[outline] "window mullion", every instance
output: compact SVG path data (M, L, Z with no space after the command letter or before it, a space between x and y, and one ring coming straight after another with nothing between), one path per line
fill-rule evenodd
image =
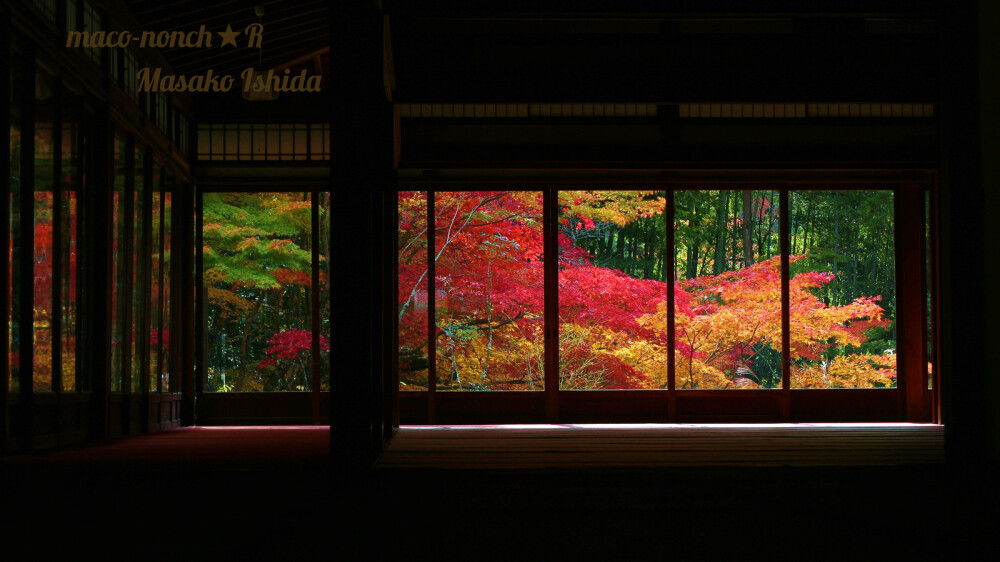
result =
M152 181L154 165L152 148L147 147L143 149L142 191L141 195L142 207L139 222L141 230L140 258L136 260L136 266L140 268L136 278L136 285L134 289L141 300L136 309L139 313L138 329L134 331L137 342L136 354L139 360L138 367L139 387L138 392L143 395L148 395L150 390L149 379L151 344L149 336L151 328L152 307L150 286L152 282L152 193L155 188Z
M935 241L938 237L938 216L935 210L940 208L939 202L937 198L939 193L936 180L930 187L929 199L925 203L929 206L925 211L929 229L925 235L930 238L930 243L926 246L926 250L929 254L925 263L930 270L927 290L930 300L928 304L930 308L929 318L925 316L931 324L924 324L924 334L928 341L928 350L930 354L929 363L932 370L927 377L932 389L930 415L934 423L941 423L941 398L940 340L937 330L941 324L940 315L940 278L938 245Z
M124 147L125 170L121 217L122 222L121 239L124 244L123 258L119 273L122 277L122 285L119 295L119 313L121 320L122 332L120 359L121 357L121 392L126 396L132 393L131 380L132 357L133 346L129 344L135 318L130 305L134 303L133 282L135 263L130 263L134 255L134 249L136 225L134 219L135 193L135 151L134 138L128 134Z
M667 367L668 415L669 422L676 422L676 358L675 347L676 343L675 310L675 278L676 268L675 229L674 188L666 191L666 203L664 213L666 242L664 251L669 253L664 260L664 267L669 266L669 271L666 276L667 282L666 308L667 312L666 327L666 343L668 356Z
M207 291L203 282L204 276L204 235L202 226L204 222L204 193L198 186L192 186L195 209L193 228L189 232L195 237L194 278L185 280L186 283L193 283L193 290L195 294L194 351L194 386L193 390L194 400L191 405L196 405L198 398L204 393L205 381L207 371L205 349L205 334L207 322L206 299ZM192 421L196 423L194 416L198 411L192 410ZM185 226L190 226L185 220Z
M319 255L320 237L319 233L320 227L319 207L320 203L319 190L315 188L310 192L311 210L311 234L310 238L311 250L311 285L310 289L311 325L311 387L312 419L314 424L319 424L320 408L321 360L321 353L320 280Z
M18 349L19 364L18 368L20 400L20 426L21 448L27 450L32 448L31 417L26 415L33 405L33 389L34 293L32 288L34 283L33 259L34 237L34 201L35 177L34 160L36 127L35 118L35 79L36 67L34 53L29 47L22 55L21 92L21 143L20 214L18 240L20 256L15 255L15 260L20 259L19 279L13 281L19 284L20 296L17 300L19 308Z
M159 201L159 235L158 240L160 261L158 270L157 293L157 325L150 328L156 330L157 338L157 369L153 374L156 378L155 390L151 388L151 392L164 393L168 390L163 388L163 379L162 374L165 370L164 363L166 359L163 352L164 320L165 312L168 306L164 302L166 290L164 284L166 277L165 272L167 268L166 263L166 238L170 233L166 227L166 167L161 167L159 171L160 177L159 186L155 187L160 192Z
M790 271L790 246L789 193L787 188L781 188L779 198L779 229L781 272L781 340L782 390L785 394L782 403L782 415L787 420L790 416Z
M435 421L435 398L437 373L436 368L436 310L435 263L436 243L435 220L435 191L430 189L426 191L427 205L427 279L428 341L427 339L428 374L427 422L432 425Z
M400 287L400 246L399 242L400 204L400 190L397 183L391 191L392 199L392 224L395 228L391 241L392 261L392 288L391 293L395 306L393 310L393 318L396 326L392 331L392 360L391 369L392 375L388 393L391 400L392 423L390 427L394 429L400 425L400 330L401 322L400 317L401 305L398 298ZM332 247L332 223L333 211L331 203L327 219L331 223L328 235L330 242L328 247ZM332 255L328 255L327 274L332 284ZM331 364L330 391L334 392L333 370ZM327 314L331 314L333 295L331 290L330 299L331 303L327 308ZM332 191L326 195L332 197ZM332 317L331 319L331 337L332 333Z
M51 377L52 391L58 393L63 392L62 369L62 297L61 292L63 275L61 258L63 227L62 199L63 195L62 150L62 121L66 108L63 102L64 94L61 80L53 80L54 107L52 125L52 184L48 186L51 190L52 231L50 255L51 303L49 322L51 353Z
M551 423L559 420L558 398L559 382L559 319L558 298L559 276L558 262L559 256L557 219L558 221L558 189L554 186L548 186L543 193L543 242L544 268L543 272L544 296L544 364L545 420Z
M0 183L0 198L3 202L0 208L0 247L9 248L7 253L0 252L0 276L3 280L3 288L0 292L0 308L4 313L9 325L0 331L0 347L5 355L0 367L0 450L6 451L10 424L8 398L10 391L10 339L13 323L17 319L12 316L11 302L12 284L16 281L10 277L12 273L10 260L14 251L11 244L11 207L15 204L11 187L14 178L10 159L12 155L10 144L20 126L13 121L18 96L12 80L13 69L9 67L0 74L0 92L8 92L8 108L0 114L0 129L9 130L8 136L0 140L0 176L6 179ZM0 21L0 33L6 40L0 41L0 57L4 58L12 66L17 64L9 36L9 20L4 16Z
M924 395L926 386L923 382L924 363L924 324L927 318L924 312L925 278L923 271L923 248L924 244L923 225L924 212L923 190L916 184L904 184L895 191L897 278L897 387L902 393L905 404L905 420L914 422L926 421L927 415L924 406Z

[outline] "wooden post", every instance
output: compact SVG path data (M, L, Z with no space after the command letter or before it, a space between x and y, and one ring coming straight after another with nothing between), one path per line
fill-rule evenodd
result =
M782 330L781 334L782 388L783 395L781 404L783 420L788 421L791 415L790 372L790 248L789 192L787 188L782 188L780 193L779 208L779 226L781 281L781 320Z
M2 328L0 332L0 345L4 359L0 365L0 455L7 451L8 445L9 422L8 399L10 381L9 356L9 328ZM9 266L9 252L0 252L0 276L3 280L3 286L0 292L0 307L6 320L10 321L9 283L13 280L8 278ZM0 17L0 60L11 61L11 44L9 14L3 13ZM0 159L0 200L10 201L10 166L9 157ZM9 204L0 205L0 247L10 248L10 223ZM0 96L10 100L10 70L0 72ZM0 128L10 131L11 107L0 112ZM0 135L0 153L9 155L10 147L10 135Z
M897 274L897 385L903 394L906 421L917 422L928 421L928 413L924 407L923 360L925 347L924 328L926 317L924 313L924 303L926 292L923 262L924 252L924 196L920 184L906 183L896 190L896 247L898 268Z
M34 48L28 47L24 50L20 89L21 97L21 152L20 215L18 240L21 262L18 279L13 281L20 284L20 294L18 315L19 367L19 409L18 413L19 445L20 450L31 450L33 446L32 416L34 407L33 384L33 290L33 273L32 264L34 233L34 190L35 176L34 172L35 94L35 77L36 69Z
M201 307L195 304L196 297L195 282L196 271L195 254L200 252L196 246L201 240L200 233L196 236L194 230L195 225L196 201L193 184L177 181L174 192L172 226L174 238L172 242L173 253L177 254L175 261L176 268L172 272L175 299L178 303L175 310L179 313L172 321L173 326L179 329L182 338L175 339L180 347L176 356L179 360L175 368L175 375L171 377L172 381L179 376L179 387L181 394L180 414L182 426L190 426L195 424L196 389L195 378L195 355L198 348L197 342L201 331L201 324L197 320L197 314Z
M89 380L92 399L90 406L90 437L96 440L108 436L111 366L110 359L111 301L110 297L114 280L111 276L112 248L111 208L113 195L113 154L108 105L102 102L94 114L87 116L87 125L90 129L90 142L84 157L85 166L90 166L86 196L82 198L87 218L83 225L82 248L89 260L81 261L81 275L86 286L83 317L90 319L93 329L86 332L85 353L81 364L89 365Z
M675 301L676 265L675 261L676 253L674 248L675 242L675 191L672 186L667 190L666 205L664 215L666 223L666 246L664 251L669 254L664 261L664 267L669 267L669 271L666 276L667 282L667 291L666 300L667 316L666 325L667 329L666 340L668 351L667 377L668 403L668 421L676 424L677 416L676 391L676 338Z
M310 194L311 204L311 236L310 243L312 247L311 256L311 273L312 287L310 288L311 324L310 328L311 332L311 419L313 424L319 424L321 370L320 331L321 327L320 308L319 304L321 288L319 270L319 193L315 188Z
M380 451L386 424L391 424L391 413L383 411L384 371L392 365L384 356L385 329L395 329L395 322L385 322L385 314L395 306L385 302L384 276L392 273L381 268L388 226L382 220L385 205L390 204L387 196L392 190L392 110L385 98L383 83L383 18L380 7L373 3L339 2L331 5L330 18L331 94L330 99L331 139L331 191L343 212L332 222L331 235L340 240L352 240L336 258L340 263L360 265L356 274L336 276L334 294L350 300L353 308L371 311L352 318L350 327L333 340L339 345L331 350L331 436L335 470L370 466ZM347 306L345 301L334 304L334 310Z
M558 291L559 274L558 269L559 252L558 241L558 189L554 186L548 186L543 197L544 283L544 300L545 338L544 342L545 418L548 423L559 422L559 314Z

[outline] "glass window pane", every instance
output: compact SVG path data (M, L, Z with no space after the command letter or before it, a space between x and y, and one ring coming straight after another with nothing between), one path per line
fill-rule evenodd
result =
M119 48L110 48L110 54L109 61L113 83L121 85L120 65L121 59L121 52Z
M225 132L225 147L224 152L225 156L225 160L236 160L238 157L239 148L238 143L238 131L228 126Z
M469 192L441 192L435 194L435 300L437 388L441 390L542 390L544 386L543 364L544 300L543 292L542 192L473 191Z
M84 30L92 34L101 30L100 20L100 16L89 2L84 2ZM87 55L96 62L100 61L100 47L88 47L86 50Z
M251 141L252 137L252 133L246 125L241 127L246 129L239 131L239 153L241 157L240 159L248 159L252 153L252 145Z
M428 332L427 285L427 192L401 192L398 196L398 330L399 347L398 364L400 390L426 390L428 386L428 373L427 336Z
M206 391L310 391L312 350L310 289L311 285L311 195L301 193L205 193L203 199L203 276L208 302ZM321 347L329 349L329 341L321 337Z
M189 152L188 142L189 144L188 131L188 121L183 116L179 116L179 145L181 153L187 155Z
M171 246L172 232L171 228L172 194L173 179L168 177L167 186L163 195L163 242L162 265L163 272L162 283L162 309L161 326L159 334L159 341L162 348L160 370L160 387L164 393L170 391L170 373L172 368L170 345L171 298Z
M125 139L116 133L114 144L114 188L112 196L112 273L113 283L111 289L112 326L111 337L111 375L110 386L112 392L121 392L123 387L124 315L127 307L123 306L125 295L125 278L127 267L125 235L126 229L125 221L129 220L124 211L127 194L125 190L126 183L125 179L127 152Z
M676 284L674 309L675 317L675 384L677 389L715 389L780 388L782 383L781 361L781 305L779 221L779 193L775 190L720 190L677 191L674 196L675 232L674 264Z
M294 135L294 146L293 151L295 160L303 160L307 159L308 151L307 131L305 125L296 125Z
M161 242L162 238L161 199L160 191L162 172L162 167L154 164L153 168L151 202L151 223L149 294L150 301L149 367L149 392L157 392L160 375L161 329L161 310L162 302L161 298L162 252Z
M667 279L665 223L664 218L665 199L663 191L563 191L559 193L559 389L613 389L666 388L668 352L662 332L666 311Z
M253 156L253 160L263 160L266 156L266 132L263 124L255 124L253 127L253 142L252 140Z
M132 259L130 263L132 286L131 327L131 392L136 393L141 391L141 375L144 350L142 344L143 338L147 337L144 324L145 282L141 265L144 257L149 251L145 244L145 226L146 216L144 212L146 185L144 174L147 163L144 158L145 149L139 146L135 147L134 191L132 232L133 236Z
M203 125L199 126L198 135L198 152L199 158L206 157L212 153L211 138L211 133L207 126Z
M316 160L321 160L324 158L323 151L323 144L322 131L316 125L310 131L310 151L311 159Z
M19 231L20 227L21 183L21 159L20 100L18 94L22 87L21 76L20 53L13 51L11 55L9 103L10 129L9 168L10 172L8 209L9 215L8 233L9 237L7 282L8 300L8 344L7 357L9 372L8 388L10 392L19 392L19 370L20 314L21 289L18 281L25 256L21 255Z
M280 134L277 129L277 125L268 125L268 129L266 135L266 152L270 157L275 156L280 153Z
M54 255L53 222L54 167L53 124L54 111L52 81L42 73L37 73L35 99L36 106L34 168L35 178L34 199L33 304L34 308L33 319L34 324L33 345L33 387L35 392L50 392L53 387L52 373L53 341L52 327L53 315L53 263Z
M76 134L77 130L69 104L63 104L63 114L61 162L62 190L60 205L61 209L61 232L58 255L61 262L60 296L61 304L60 342L62 387L64 391L76 390L77 302L77 245L78 241L77 188L80 181L77 160L79 153Z
M896 386L895 277L893 192L889 191L841 190L837 191L790 191L791 251L790 307L791 344L791 388L887 388Z
M213 157L212 159L221 159L221 157L225 151L225 143L224 132L216 127L211 133L211 149L210 151Z
M331 192L320 192L319 238L320 244L319 252L320 304L321 326L321 382L320 391L331 391L330 378L330 347L329 343L332 332L331 318L332 266L330 257L330 226Z
M294 152L293 130L283 128L280 134L281 138L280 143L280 150L277 152L281 155L289 156Z
M69 31L77 30L77 4L76 0L66 0L66 29Z
M928 391L933 389L934 358L933 333L934 326L933 321L933 309L932 288L933 284L932 271L933 262L932 258L931 229L931 202L930 191L926 190L924 196L924 205L925 215L924 219L925 253L925 308L926 324L925 331L927 369L926 374Z

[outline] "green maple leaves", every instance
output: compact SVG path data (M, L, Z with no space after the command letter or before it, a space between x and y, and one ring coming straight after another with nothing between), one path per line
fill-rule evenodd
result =
M210 193L204 195L203 262L206 271L213 270L225 281L232 284L270 289L281 287L274 274L277 270L288 269L308 272L311 267L311 251L303 247L311 229L309 199L303 200L302 193Z

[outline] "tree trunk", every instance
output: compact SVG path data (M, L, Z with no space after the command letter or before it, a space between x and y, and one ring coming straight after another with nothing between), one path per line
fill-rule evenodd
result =
M797 235L800 222L801 208L799 205L794 205L794 214L789 222L790 222L790 254L797 254L797 245L798 239ZM791 203L791 195L789 199Z
M715 253L713 261L713 275L720 275L725 269L726 223L727 225L729 190L720 190L717 204L716 223L716 238Z
M813 227L813 215L814 201L811 196L806 212L806 221L803 240L802 253L806 253L809 249L810 241L811 243L810 236L812 235Z
M754 264L753 244L752 235L752 192L749 190L742 190L742 212L743 216L742 227L742 236L744 260L744 264L748 267Z
M646 233L644 244L644 264L643 279L651 279L653 276L653 272L655 260L655 256L653 253L653 238L655 233L651 224L647 224Z
M860 224L856 223L852 242L851 255L851 292L849 296L852 301L857 295L858 259L858 252L860 233Z
M834 193L833 214L833 275L835 279L837 276L837 254L840 253L840 204L839 197Z
M332 274L332 256L330 250L330 208L331 196L327 194L321 210L325 211L325 215L320 219L320 243L322 255L326 257L326 271L320 294L320 310L322 315L327 318L331 318ZM325 375L328 384L331 373L330 356L330 351L323 352L321 348L320 354L321 364L321 378ZM332 334L327 334L327 339L331 339ZM323 325L321 320L320 327L323 332Z
M248 371L248 343L253 324L266 296L266 292L262 292L255 301L252 309L247 317L245 328L240 337L240 356L239 371L244 378Z
M773 231L772 227L775 223L775 215L777 207L776 203L776 194L772 189L770 199L771 203L768 209L767 220L767 227L765 231L765 243L766 251L765 255L769 258L773 256L771 249L772 247L772 237Z
M698 272L699 250L697 245L693 244L688 246L688 254L685 275L687 279L693 278L698 276Z
M629 276L635 277L636 276L638 261L638 251L639 233L633 228L632 235L629 240L629 244L626 255L628 260L628 264L626 272Z
M615 233L611 230L609 228L606 234L601 240L600 251L600 256L599 256L601 260L606 260L607 256L611 253L612 242L614 234Z

